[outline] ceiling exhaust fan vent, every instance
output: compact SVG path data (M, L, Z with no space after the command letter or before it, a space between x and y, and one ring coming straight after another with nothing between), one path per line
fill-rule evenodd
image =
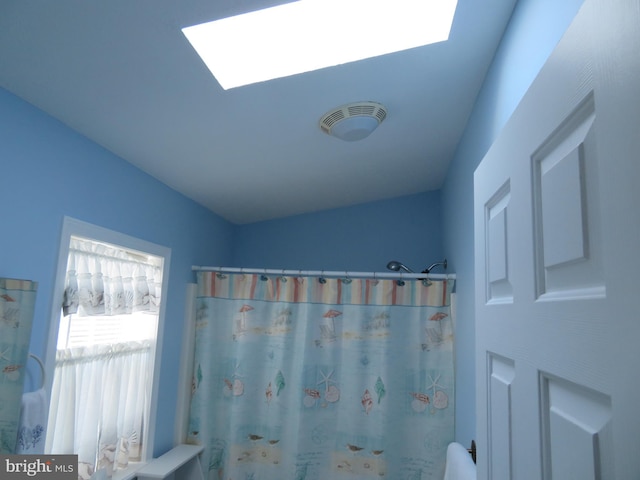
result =
M375 102L356 102L339 107L328 112L320 118L320 126L323 131L328 134L342 139L348 141L353 141L362 139L368 136L387 116L387 112L384 106Z

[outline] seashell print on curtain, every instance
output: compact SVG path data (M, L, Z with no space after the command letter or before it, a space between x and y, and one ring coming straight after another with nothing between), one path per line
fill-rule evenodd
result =
M282 278L243 274L225 276L199 271L196 322L196 343L188 442L205 446L202 461L205 477L218 480L257 478L263 480L336 478L365 479L442 479L447 445L454 439L454 407L453 332L450 314L450 296L454 281L433 281L428 287L419 281L405 281L404 287L391 280L324 279L324 284L316 278Z

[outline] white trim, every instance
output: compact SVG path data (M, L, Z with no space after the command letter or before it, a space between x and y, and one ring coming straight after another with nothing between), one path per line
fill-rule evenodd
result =
M199 456L204 449L204 445L194 445L180 444L151 462L137 472L137 476L139 480L163 479L181 479L204 480L201 466L199 460Z
M61 306L63 296L67 262L71 236L77 236L118 245L127 249L151 254L163 258L163 272L161 300L158 316L157 337L154 354L152 391L149 409L149 420L146 424L143 434L145 441L143 445L142 460L147 461L152 458L154 447L157 412L157 405L159 393L159 381L167 296L168 292L168 282L170 270L171 249L167 247L156 244L115 231L65 216L63 220L53 292L50 308L50 320L47 331L47 343L45 355L46 389L50 393L53 382Z
M184 323L180 360L178 396L177 400L174 433L174 445L178 445L186 443L193 374L195 342L195 321L197 284L189 283L187 287Z

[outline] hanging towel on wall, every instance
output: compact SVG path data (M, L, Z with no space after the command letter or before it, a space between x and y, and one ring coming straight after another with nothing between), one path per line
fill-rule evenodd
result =
M40 388L39 390L23 394L22 398L20 418L18 426L18 434L15 453L20 454L44 454L45 435L47 408L47 396L44 388Z

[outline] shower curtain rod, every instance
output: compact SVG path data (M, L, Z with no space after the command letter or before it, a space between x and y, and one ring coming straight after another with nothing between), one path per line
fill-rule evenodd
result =
M257 274L287 276L318 277L345 278L403 279L423 279L427 278L435 280L442 279L457 279L455 274L412 273L396 272L367 272L345 271L304 270L270 269L248 268L236 267L196 266L192 266L192 271L208 271L224 273Z

